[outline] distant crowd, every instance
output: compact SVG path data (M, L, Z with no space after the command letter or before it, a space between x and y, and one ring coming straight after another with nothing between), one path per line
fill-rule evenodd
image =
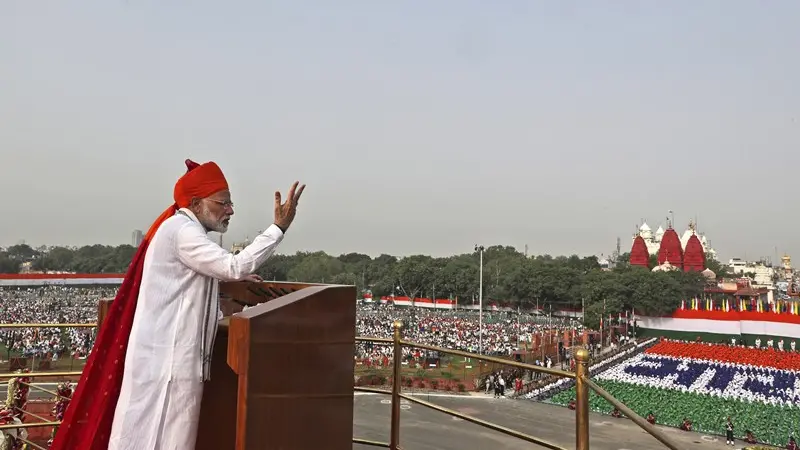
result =
M479 314L474 311L450 311L428 310L420 308L405 308L376 304L359 305L356 329L356 335L389 338L393 333L392 323L396 320L404 322L403 338L410 341L440 347L477 353L481 348L485 355L508 356L520 348L530 344L534 340L533 336L546 330L553 330L559 335L564 330L576 330L576 333L582 333L581 322L571 319L546 317L528 314L521 314L501 312L484 312L483 323L483 335L481 340ZM378 363L384 357L392 354L392 346L383 346L358 344L356 357L371 359ZM404 349L409 354L412 349Z
M474 311L433 311L420 308L403 308L370 303L358 304L357 312L356 335L391 338L395 319L404 322L403 335L405 339L431 345L473 352L478 352L481 347L485 354L504 356L510 355L521 346L531 343L535 334L547 329L554 330L574 329L580 334L580 323L571 319L550 318L528 314L497 312L484 312L483 336L480 340L479 314ZM98 299L114 297L117 288L100 287L44 286L40 287L12 287L0 288L0 323L96 323ZM34 328L0 329L0 341L6 350L28 357L59 359L65 357L86 358L93 346L95 330L91 328ZM391 346L369 346L362 344L356 348L356 357L380 359L391 354Z
M16 324L23 323L96 323L98 299L115 295L116 288L82 288L59 286L46 286L31 288L0 288L0 323ZM0 342L5 347L6 353L13 352L28 357L57 359L63 357L86 358L93 346L95 330L91 328L0 328ZM0 352L0 357L7 357Z

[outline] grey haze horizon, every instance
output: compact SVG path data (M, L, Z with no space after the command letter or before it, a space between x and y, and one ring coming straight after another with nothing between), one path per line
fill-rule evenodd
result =
M271 224L272 194L298 180L308 184L298 216L280 251L443 256L471 251L475 244L513 246L533 254L610 255L621 237L623 252L628 251L635 228L644 218L654 231L673 209L679 235L695 216L720 258L800 255L800 245L793 232L800 214L791 208L797 188L793 170L800 166L799 85L800 3L786 0L763 3L740 0L652 2L411 1L393 3L351 0L183 2L77 0L69 2L11 0L0 5L0 185L4 192L0 247L24 241L32 245L129 244L133 229L145 229L169 203L185 159L218 162L228 178L237 208L225 243L242 240Z

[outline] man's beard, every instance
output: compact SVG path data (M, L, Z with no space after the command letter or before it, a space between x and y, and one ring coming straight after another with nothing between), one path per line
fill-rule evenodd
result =
M226 215L220 218L215 220L211 219L212 215L207 205L203 205L200 217L197 218L203 226L209 231L214 231L223 234L227 231L229 223L230 217Z

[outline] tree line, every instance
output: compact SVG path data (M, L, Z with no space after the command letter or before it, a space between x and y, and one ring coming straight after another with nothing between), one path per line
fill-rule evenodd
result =
M614 315L632 310L650 314L666 314L677 308L682 300L702 295L706 280L699 273L669 272L655 272L628 264L628 254L619 255L612 269L601 267L597 257L526 255L509 246L492 246L485 249L483 270L484 302L498 302L521 308L539 308L544 311L564 309L585 309L588 323L599 320L600 315ZM479 257L476 252L437 258L425 255L400 257L384 254L374 258L361 253L349 253L335 256L319 251L272 256L258 272L265 280L313 282L355 285L359 292L370 291L375 298L391 295L406 296L412 298L429 297L458 299L460 304L470 304L479 297ZM0 251L0 273L16 273L26 264L33 271L61 271L85 273L124 273L136 249L130 245L69 247L33 247L22 243ZM709 267L719 275L725 275L725 267L710 259Z

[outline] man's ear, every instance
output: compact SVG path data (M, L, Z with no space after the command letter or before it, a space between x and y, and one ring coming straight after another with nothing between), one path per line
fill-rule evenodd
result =
M190 202L189 207L189 209L195 212L199 211L201 199L196 197L193 197Z

